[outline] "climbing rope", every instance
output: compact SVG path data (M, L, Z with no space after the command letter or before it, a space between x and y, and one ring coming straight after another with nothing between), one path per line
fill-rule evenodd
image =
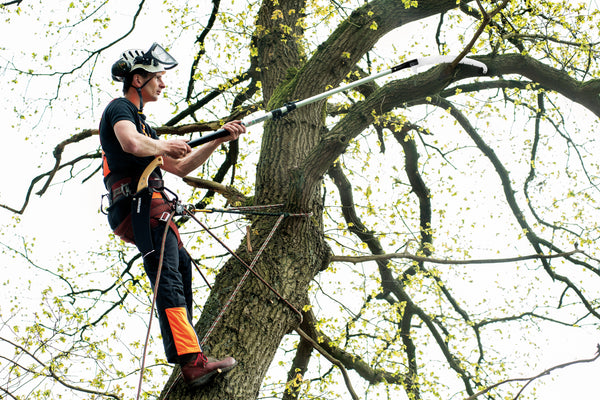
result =
M302 313L298 310L281 295L254 270L254 266L269 242L283 219L287 215L284 213L280 214L279 217L256 255L250 265L249 265L212 232L207 226L190 213L189 215L208 233L235 258L246 268L246 271L240 282L223 308L212 327L207 333L201 344L205 343L206 339L222 316L245 281L250 273L254 274L256 278L278 297L283 302L298 315L302 322Z
M206 342L208 338L218 323L221 319L246 280L248 276L252 273L270 290L291 309L299 316L301 323L302 321L302 314L259 275L254 269L256 263L277 229L285 215L281 214L249 266L242 259L217 237L201 222L194 215L190 214L194 220L195 220L233 256L247 269L236 287L206 333L200 344L202 348Z
M259 211L265 209L269 209L281 207L284 205L282 204L276 204L272 205L247 206L243 207L233 207L225 209L219 208L204 208L200 209L194 208L188 208L187 210L191 212L195 212L214 213L212 212L223 213L250 215L273 216L278 216L282 215L285 217L303 216L307 216L309 214L299 213L277 212Z
M175 213L175 209L173 209L169 215L165 225L164 233L162 239L157 274L155 281L154 290L147 332L143 351L142 362L140 369L140 375L136 400L139 400L141 392L143 377L145 370L145 363L147 351L151 329L154 311L155 309L158 289L164 258L164 253L167 234L169 229L169 225Z

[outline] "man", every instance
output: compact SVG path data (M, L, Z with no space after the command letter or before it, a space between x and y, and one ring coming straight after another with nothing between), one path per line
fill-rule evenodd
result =
M143 108L145 103L157 101L165 87L163 77L167 70L175 67L178 63L162 47L155 43L147 52L140 50L127 50L112 67L113 79L123 83L124 97L114 99L105 109L100 124L100 139L104 155L103 160L104 182L109 194L108 220L113 231L126 242L134 243L142 253L145 271L153 287L158 271L160 251L165 230L164 213L170 210L170 205L158 190L148 196L149 216L140 218L131 205L140 175L156 156L163 156L162 169L181 177L185 176L203 164L212 153L221 143L236 139L247 130L238 120L223 125L229 136L211 142L192 150L186 141L177 139L159 140L155 131L146 123ZM184 380L193 387L203 385L219 373L232 369L237 362L230 356L221 360L209 359L203 353L192 325L192 282L191 260L182 245L177 228L172 222L166 237L163 262L157 293L157 308L167 361L181 365ZM162 188L162 173L158 167L149 178L149 186Z

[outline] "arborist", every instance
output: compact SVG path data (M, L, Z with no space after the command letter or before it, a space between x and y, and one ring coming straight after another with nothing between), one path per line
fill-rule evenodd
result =
M190 257L183 247L176 224L171 222L167 233L162 266L158 288L154 288L157 275L166 219L172 205L164 196L162 174L161 169L181 177L186 176L204 163L213 152L224 142L235 140L247 130L240 121L233 121L222 125L228 135L192 149L184 139L159 140L155 130L147 123L143 110L144 104L157 101L166 86L163 79L166 71L177 66L177 61L163 48L155 42L148 51L137 49L125 51L112 67L112 79L123 83L124 96L111 101L103 112L99 129L103 158L104 183L108 191L109 205L107 212L111 229L125 242L134 243L142 253L144 269L156 293L156 303L167 361L181 365L184 380L193 387L203 385L216 375L231 370L237 362L232 356L221 359L207 358L200 347L199 341L192 324L192 269ZM162 156L163 164L153 171L148 180L148 195L142 195L136 198L136 186L144 170L157 156ZM139 211L145 208L149 209L147 213Z

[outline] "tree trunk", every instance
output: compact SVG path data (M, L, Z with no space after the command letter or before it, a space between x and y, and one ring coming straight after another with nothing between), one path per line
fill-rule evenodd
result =
M273 359L283 337L301 322L300 315L277 296L251 273L227 309L222 319L208 338L203 350L213 357L233 356L238 362L238 366L221 379L217 379L213 384L191 394L180 381L174 386L168 398L187 399L253 399L257 397L263 378ZM313 215L285 217L253 269L299 312L307 302L306 295L309 283L318 271L328 264L329 248L324 242L320 213L316 212L321 206L320 190L314 190L314 197L311 202ZM238 260L231 258L218 275L197 327L201 339L227 301L247 270ZM257 192L257 199L282 199L288 191L287 183L289 179L282 176L294 168L294 157L282 155L286 148L301 149L305 140L293 140L291 135L284 141L282 133L280 154L272 154L280 168L271 170L272 179L265 183L263 189ZM236 252L249 265L277 221L277 217L261 216L252 221L251 238L253 253L248 252L246 243L242 243ZM270 131L284 131L287 124L272 124ZM269 175L267 170L261 174Z
M302 321L299 315L251 273L207 341L204 350L212 357L234 356L239 364L222 379L218 379L211 385L192 393L180 381L174 385L168 398L185 399L253 399L257 397L264 377L284 336L289 333ZM322 210L321 181L317 180L309 198L305 198L290 211L304 215L284 217L253 269L299 312L307 303L308 285L318 271L327 266L330 252L324 241L322 222ZM255 204L288 204L287 198L291 186L308 184L293 181L297 167L318 141L322 124L319 118L318 106L308 106L282 120L266 124L263 136L263 148L257 170ZM218 275L197 327L201 339L227 301L247 270L237 259L231 258ZM261 246L268 237L278 218L271 216L260 216L253 219L250 238L253 252L249 254L245 240L235 252L249 265Z

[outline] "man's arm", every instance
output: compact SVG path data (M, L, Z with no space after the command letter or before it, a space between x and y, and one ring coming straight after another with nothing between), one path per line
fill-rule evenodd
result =
M246 128L238 121L233 121L228 123L223 126L230 134L226 137L210 142L194 150L183 140L178 139L162 140L156 140L141 134L138 132L133 122L126 120L115 122L114 129L116 136L124 151L139 157L164 155L164 163L161 168L182 178L203 164L208 158L218 147L222 143L237 139L241 133L246 132Z
M179 158L172 157L166 154L162 168L163 169L180 177L184 177L206 162L207 158L223 143L229 141L235 140L242 134L246 132L245 126L239 121L232 121L225 124L223 128L229 132L229 136L209 142L193 150L184 156Z
M123 150L138 157L145 157L150 156L163 155L177 159L185 156L193 150L187 144L184 140L175 139L164 141L153 139L138 132L133 122L126 120L121 120L114 124L114 128L115 134Z

